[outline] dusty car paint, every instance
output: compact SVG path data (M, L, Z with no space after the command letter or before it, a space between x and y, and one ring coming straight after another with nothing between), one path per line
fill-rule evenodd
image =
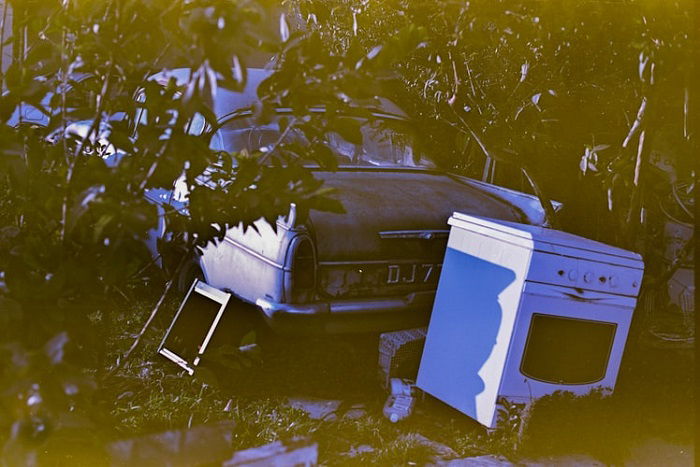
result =
M426 325L432 306L446 244L447 220L454 211L537 225L544 224L544 213L535 197L433 169L417 167L342 166L336 171L314 170L314 175L336 189L338 198L344 205L347 214L312 211L306 219L298 220L292 207L288 215L279 218L275 229L263 219L256 221L255 228L245 228L241 225L229 227L223 240L206 246L197 260L207 284L232 293L239 301L252 305L273 329L283 332L303 333L374 332ZM265 70L250 70L245 90L241 94L221 90L214 107L217 115L227 118L250 117L243 108L255 102L257 84L269 74ZM312 284L301 292L296 281L295 255L302 245L311 245L306 273L312 275ZM385 118L402 119L405 115L389 101L382 101L374 111ZM154 202L175 204L166 192L151 197ZM174 70L168 74L179 80L186 79L188 71ZM154 79L167 79L168 73Z
M446 240L445 220L457 209L475 214L519 222L540 224L541 214L525 203L512 201L531 200L528 196L497 189L484 190L482 183L432 170L354 168L342 167L336 172L315 171L315 175L339 190L338 195L348 212L344 215L312 211L304 224L288 222L289 216L278 219L276 232L265 220L256 221L257 229L238 227L229 228L224 241L204 249L200 262L206 281L215 287L232 292L242 301L255 305L273 328L283 332L366 332L414 327L427 323L439 276ZM314 243L315 287L305 301L293 299L292 266L295 247L304 238Z

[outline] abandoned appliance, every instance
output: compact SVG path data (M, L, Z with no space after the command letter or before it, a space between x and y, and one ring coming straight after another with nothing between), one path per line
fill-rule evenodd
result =
M417 379L418 387L488 427L496 427L500 397L515 403L525 403L558 390L570 391L581 396L596 388L614 388L643 274L643 262L638 254L556 230L454 213L448 222L452 227Z
M214 288L196 279L192 284L177 312L159 347L158 352L187 371L189 375L193 374L213 336L231 296L230 294Z

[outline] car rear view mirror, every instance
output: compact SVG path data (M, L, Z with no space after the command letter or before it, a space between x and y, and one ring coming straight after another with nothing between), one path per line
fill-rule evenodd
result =
M195 279L178 310L161 343L158 352L187 371L189 375L192 375L208 345L223 314L231 295Z

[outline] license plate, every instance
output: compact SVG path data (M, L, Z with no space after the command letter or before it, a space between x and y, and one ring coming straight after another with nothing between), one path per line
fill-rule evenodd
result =
M406 264L394 264L388 266L387 279L387 284L403 284L436 282L440 274L442 264L426 263L410 263Z

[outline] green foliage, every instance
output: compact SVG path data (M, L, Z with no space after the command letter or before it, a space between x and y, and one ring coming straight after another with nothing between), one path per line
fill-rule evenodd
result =
M87 402L96 388L94 381L73 364L69 354L76 351L75 345L71 345L67 334L63 332L55 336L39 349L28 351L17 343L4 344L0 349L0 379L7 384L3 389L0 413L3 446L2 453L4 461L12 465L27 465L38 461L46 462L56 453L56 449L69 452L84 443L93 447L101 441L99 433L94 431L94 420L87 411ZM84 453L84 457L100 456L100 449Z
M343 210L294 154L317 160L326 167L333 164L324 136L334 129L355 139L360 132L340 115L351 110L371 119L360 101L381 94L372 77L391 60L377 57L335 56L312 33L290 32L282 16L282 44L268 15L274 2L239 0L172 1L168 0L87 0L55 1L16 0L8 2L14 15L10 43L16 54L0 79L3 92L0 101L0 265L0 339L28 353L37 352L57 333L66 332L77 351L71 354L71 365L102 371L116 304L127 307L149 287L160 288L163 278L145 244L150 232L159 225L159 210L144 197L151 189L170 189L182 173L190 191L187 215L171 209L164 214L169 237L189 250L224 236L227 225L251 224L262 216L273 224L295 202L300 217L312 209ZM258 92L263 105L256 109L256 118L264 121L276 105L290 105L293 109L286 126L305 133L309 146L295 147L280 143L266 154L257 151L226 155L208 149L217 123L213 105L218 88L239 92L246 83L246 57L262 52L279 54L273 74ZM22 369L45 401L57 389L42 380L46 368L31 366ZM166 68L189 68L187 79L158 80L149 78ZM220 165L212 186L196 184L196 177L215 163ZM324 104L330 116L322 122L310 108ZM32 424L33 414L17 413L18 423ZM163 252L179 250L159 240ZM203 119L209 131L198 132ZM164 257L166 265L179 262Z
M333 56L316 34L296 32L278 47L266 17L265 4L246 1L210 0L183 2L133 0L128 2L100 1L45 2L40 6L45 15L35 16L36 1L12 1L16 34L13 44L28 51L14 60L1 78L5 90L0 101L0 119L2 138L0 163L3 213L1 269L4 281L3 300L17 310L41 310L45 317L14 336L39 344L63 325L75 332L85 329L86 309L103 309L115 293L122 295L143 283L158 280L143 240L158 223L157 209L143 197L148 189L172 187L174 180L184 173L190 192L189 215L167 211L166 225L180 238L198 246L223 236L227 225L242 223L249 225L262 216L272 222L294 202L302 216L309 209L343 209L292 153L317 160L324 165L335 163L325 145L325 134L334 129L355 141L362 135L344 114L350 112L371 118L362 106L381 92L373 77L390 59L377 57ZM246 78L244 57L254 50L280 51L274 74L261 86L258 118L265 119L275 105L289 105L293 110L284 130L302 130L310 145L301 147L280 143L266 155L259 152L225 155L213 187L196 184L195 179L207 167L223 158L209 149L210 130L198 135L189 130L203 117L216 129L212 105L217 89L241 90ZM152 80L148 78L168 65L192 69L185 82ZM46 126L25 121L28 105L45 114ZM328 108L328 118L321 119L312 112L313 105ZM19 330L21 323L5 329ZM82 127L71 124L83 120Z
M302 164L310 159L331 170L336 163L325 143L333 131L350 141L360 141L356 118L373 120L367 108L380 105L377 96L392 97L415 117L413 123L430 155L445 167L480 177L485 155L533 174L543 199L551 195L566 203L564 225L588 236L653 253L659 237L639 235L658 228L657 198L671 199L681 185L689 198L691 133L688 129L690 66L690 9L685 1L577 2L553 5L525 2L485 1L470 2L386 0L298 0L285 2L293 13L270 18L271 1L233 0L12 0L13 28L10 41L16 56L0 78L0 322L3 411L4 448L20 462L39 451L61 452L59 433L90 431L88 420L66 422L92 397L95 380L113 361L106 346L115 338L122 314L164 280L144 242L159 220L157 209L143 197L148 189L169 188L183 172L190 191L189 216L172 210L165 213L169 237L183 243L185 250L222 237L227 224L250 224L262 216L273 221L295 203L301 218L311 209L343 210ZM208 148L213 131L193 132L203 119L216 130L212 101L218 89L239 90L245 85L247 56L275 52L274 73L257 89L261 104L252 110L257 121L267 121L276 105L292 109L279 123L281 132L304 134L306 145L279 140L269 152L215 153ZM146 387L112 414L128 427L173 426L185 422L184 412L168 411L176 396L204 421L219 415L220 401L202 405L201 387L182 386L153 395ZM296 412L239 404L240 420L265 419L264 425L241 421L249 429L241 446L311 429ZM513 426L488 438L460 437L460 452L477 451L474 442L508 453L515 435ZM654 173L649 149L662 141L676 171L673 178ZM404 440L385 446L385 461L412 460L422 449ZM379 443L397 434L375 421L348 430ZM176 66L192 70L185 80L151 81L152 74ZM195 179L214 162L219 165L210 188L195 183ZM31 112L44 116L42 125L27 119ZM161 252L183 250L161 242ZM323 119L314 110L320 105L327 110ZM165 373L148 381L166 383Z
M672 156L678 178L691 178L687 163L691 141L687 128L686 92L690 88L692 8L688 1L569 2L553 4L512 1L437 2L413 1L326 1L300 0L293 2L302 21L339 50L348 50L359 41L368 52L381 37L399 37L408 29L430 31L422 39L421 46L394 67L401 80L392 94L415 118L432 156L443 166L482 178L485 155L515 167L515 176L496 175L495 182L527 189L518 170L525 167L534 180L545 203L550 196L564 202L563 225L587 236L645 251L650 245L636 241L646 229L639 212L654 210L654 198L666 194L652 186L658 182L648 154L658 138L675 141L662 149ZM625 142L643 98L649 103L630 142ZM646 129L646 141L638 142L639 129ZM594 164L585 148L596 148ZM637 152L641 151L641 169L637 168ZM581 212L596 213L582 219Z
M3 127L1 167L4 205L7 213L0 264L7 288L5 296L24 309L41 310L44 319L37 320L32 312L25 319L35 321L13 337L36 343L63 326L76 333L85 328L86 309L100 309L113 293L152 279L141 272L151 259L143 240L158 221L156 208L144 199L145 189L170 186L187 166L189 182L213 160L206 135L198 136L187 133L188 123L198 111L210 116L209 106L216 86L241 87L243 78L222 63L232 63L264 29L254 26L260 20L261 10L251 10L250 4L223 2L44 2L45 16L34 16L34 2L12 2L16 32L26 31L26 43L15 42L15 47L27 47L26 56L15 59L3 77L4 91L0 105L3 124L12 117L16 128ZM162 84L145 80L168 62L196 70L188 82L179 86L172 82ZM118 166L92 154L105 127L112 151L119 150L123 156ZM23 123L22 113L30 104L47 114L46 127ZM87 133L71 136L69 123L86 119ZM234 47L213 48L214 39L227 40ZM273 197L270 204L282 211ZM220 83L210 80L219 73ZM212 237L202 236L201 243Z

